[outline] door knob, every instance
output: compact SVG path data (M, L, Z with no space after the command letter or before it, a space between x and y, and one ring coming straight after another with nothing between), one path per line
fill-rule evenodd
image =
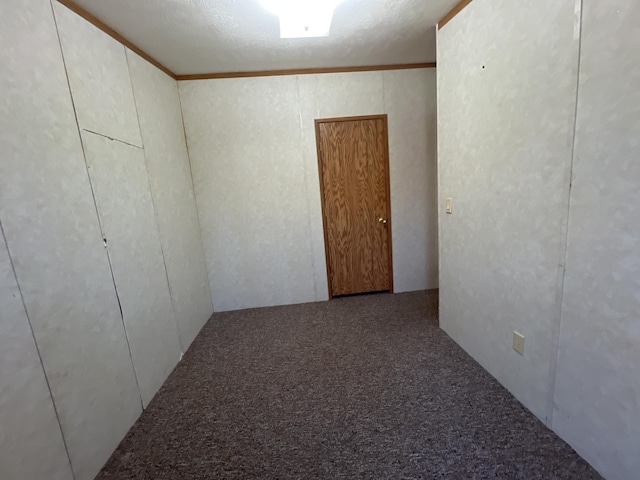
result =
M387 219L380 217L379 219L378 217L378 222L382 224L387 224Z

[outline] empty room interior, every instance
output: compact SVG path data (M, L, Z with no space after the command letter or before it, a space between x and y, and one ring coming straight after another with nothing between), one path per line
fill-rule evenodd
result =
M0 0L0 480L243 479L640 479L640 0Z

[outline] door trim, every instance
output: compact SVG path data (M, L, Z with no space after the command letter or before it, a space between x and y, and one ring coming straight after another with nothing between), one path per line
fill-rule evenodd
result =
M387 216L388 240L389 278L389 293L394 293L393 274L392 229L391 204L389 162L388 118L387 113L386 114L374 115L343 117L315 119L316 146L319 176L319 181L324 238L326 270L327 274L328 291L329 301L333 298L331 279L327 225L325 210L325 204L323 178L323 169L322 154L320 144L320 124L327 123L369 120L383 120L385 146L384 149L384 158L386 178Z

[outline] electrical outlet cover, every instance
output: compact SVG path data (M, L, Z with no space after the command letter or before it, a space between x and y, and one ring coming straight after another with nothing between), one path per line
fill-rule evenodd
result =
M524 348L525 338L523 335L516 331L514 331L513 336L513 349L518 353L521 355L524 355Z

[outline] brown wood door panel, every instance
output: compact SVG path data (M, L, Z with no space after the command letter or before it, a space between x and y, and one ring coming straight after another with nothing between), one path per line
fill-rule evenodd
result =
M377 278L376 290L391 290L391 281L392 273L390 260L391 234L391 222L388 163L387 126L385 116L384 121L378 120L378 127L375 132L375 147L377 154L371 167L373 195L376 207L376 214L373 220L378 234L374 236L374 251L378 253L373 257L374 269L378 273ZM378 223L381 217L386 223Z
M327 263L330 296L388 290L392 290L389 192L388 171L388 148L386 116L344 118L342 119L316 120L316 128ZM380 217L387 223L379 223Z

